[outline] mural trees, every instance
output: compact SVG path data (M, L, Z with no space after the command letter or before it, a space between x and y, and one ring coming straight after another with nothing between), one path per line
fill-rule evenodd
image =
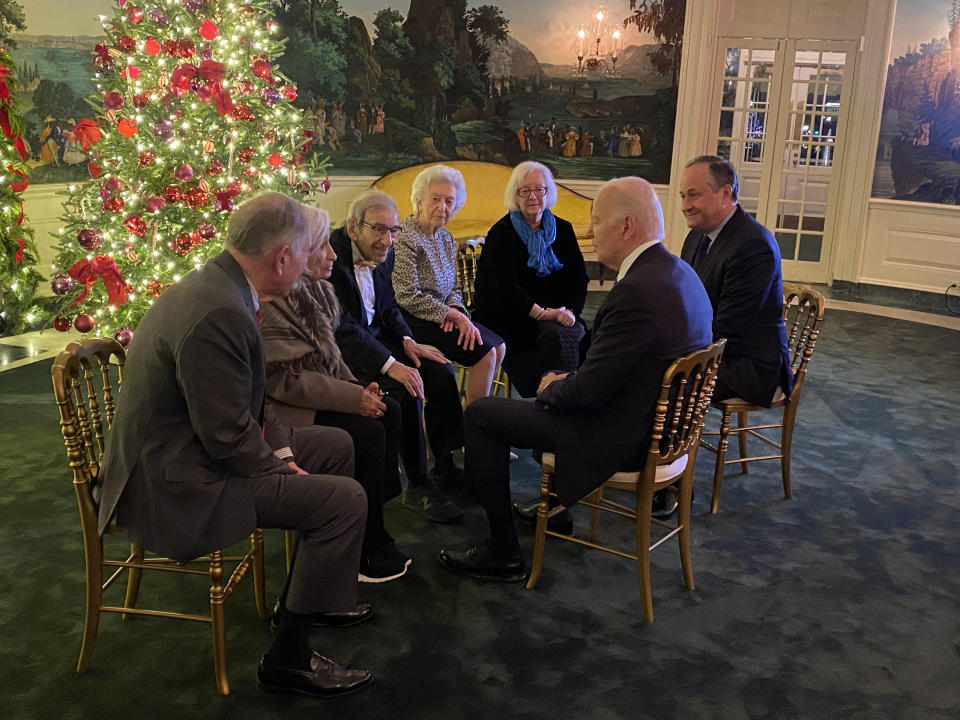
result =
M124 344L154 299L186 273L222 250L224 234L233 208L261 190L269 189L296 194L308 190L300 163L303 140L300 114L292 105L298 90L274 65L283 45L271 34L277 29L265 0L237 4L229 0L183 0L179 3L123 3L103 25L107 35L94 50L96 119L82 118L67 134L87 155L91 180L71 189L51 287L59 302L54 327L113 335Z

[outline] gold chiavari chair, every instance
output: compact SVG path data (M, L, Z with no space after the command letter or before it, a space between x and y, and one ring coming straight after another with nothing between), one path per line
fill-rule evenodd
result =
M793 283L784 283L784 317L788 335L788 344L795 381L790 399L785 397L779 388L770 407L753 405L739 398L732 398L714 403L722 414L719 431L704 431L703 436L718 436L717 446L702 440L700 445L716 455L710 513L717 514L725 469L727 465L740 464L742 474L748 474L748 463L765 460L780 460L785 499L791 498L790 469L792 442L796 416L808 366L818 335L825 308L825 300L821 293L805 285ZM749 414L769 410L782 410L780 421L749 426ZM773 454L750 456L748 452L748 436L752 436L779 451ZM731 433L738 438L739 457L727 458L728 441ZM780 429L779 441L770 438L760 430ZM731 428L731 419L734 414L737 418L737 425Z
M171 618L209 623L212 629L215 681L220 694L229 694L226 666L224 603L248 570L252 569L257 610L262 618L266 618L262 530L258 529L251 536L249 552L237 557L225 557L220 549L190 563L178 563L170 559L150 555L132 543L124 559L104 559L104 539L98 531L98 504L95 490L103 454L105 436L114 422L116 396L122 382L125 351L114 339L95 338L79 343L71 343L56 359L52 367L53 389L59 409L62 431L79 509L86 564L86 610L82 642L77 672L85 672L92 655L102 613L121 613L125 619L134 615ZM209 576L209 585L205 584L204 599L209 602L209 612L201 615L135 607L144 570L183 574ZM125 599L122 606L106 604L104 594L125 572L127 576ZM104 534L119 536L121 531L111 523ZM237 562L231 571L229 563ZM105 569L110 576L104 579Z
M579 504L592 508L589 534L586 540L548 530L548 518L566 509L561 504L550 510L550 498L555 495L553 484L555 457L553 453L544 453L541 463L543 469L531 572L526 587L533 588L541 574L546 535L636 560L645 622L653 622L653 611L649 561L649 551L677 535L685 586L688 590L694 587L690 549L692 478L704 416L709 406L725 341L721 339L702 350L677 359L667 369L662 379L660 393L655 409L646 459L640 472L618 472ZM635 524L636 552L626 552L597 542L600 511L628 518ZM653 491L674 484L679 488L679 511L675 524L651 518ZM626 505L605 496L605 490L625 490L634 493L634 504ZM651 530L654 523L668 531L651 544Z

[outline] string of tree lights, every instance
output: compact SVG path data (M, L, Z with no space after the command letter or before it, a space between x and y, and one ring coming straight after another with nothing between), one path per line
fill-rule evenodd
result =
M34 268L38 258L32 230L25 219L21 197L28 184L29 168L26 163L27 155L23 138L24 124L14 100L21 89L16 65L6 48L0 48L0 128L3 134L0 138L0 334L14 334L31 329L42 318L42 310L37 306L36 295L42 277Z
M299 197L311 190L303 157L305 141L299 111L293 105L297 89L274 65L283 49L267 0L238 3L226 0L167 0L136 4L119 0L112 19L101 19L106 36L93 52L96 120L84 118L72 130L73 137L89 155L90 180L70 189L50 286L58 300L53 325L58 329L113 336L126 345L143 314L163 290L222 250L225 231L233 208L261 190L275 190Z

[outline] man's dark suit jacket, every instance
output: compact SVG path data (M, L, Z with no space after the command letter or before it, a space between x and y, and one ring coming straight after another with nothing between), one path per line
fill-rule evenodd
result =
M353 264L352 243L344 227L331 231L330 243L337 255L330 280L334 287L342 309L341 323L335 336L348 365L356 376L365 383L374 380L380 373L380 369L391 355L403 362L407 360L401 357L403 336L414 337L396 302L391 278L394 264L394 250L390 248L384 261L372 270L375 295L374 316L372 324L368 322Z
M100 475L101 501L99 520L101 533L116 510L118 524L146 549L177 559L189 559L237 542L256 528L256 509L245 479L266 474L294 472L276 457L262 434L260 421L264 398L264 355L249 283L239 264L225 251L165 291L141 320L124 365L124 381L112 430L108 436Z
M783 316L783 295L780 252L773 235L738 205L732 217L722 229L705 257L697 261L697 249L706 236L698 231L690 231L684 243L680 256L695 269L708 293L714 311L713 338L727 338L718 380L737 396L753 404L769 406L778 387L789 397L793 384Z
M622 280L613 286L596 316L591 347L579 369L562 380L553 382L538 395L537 401L564 419L558 428L556 482L560 502L566 505L578 500L618 471L639 469L644 462L653 415L663 373L675 358L706 347L712 342L710 301L695 271L658 243L641 253Z

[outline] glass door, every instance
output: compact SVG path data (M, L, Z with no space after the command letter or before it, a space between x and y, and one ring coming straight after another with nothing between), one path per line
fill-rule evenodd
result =
M716 153L728 158L737 169L741 185L740 201L743 207L774 233L782 253L784 279L814 282L829 282L833 219L831 211L837 197L846 120L856 54L856 43L803 40L752 40L723 37L720 48L722 73Z

